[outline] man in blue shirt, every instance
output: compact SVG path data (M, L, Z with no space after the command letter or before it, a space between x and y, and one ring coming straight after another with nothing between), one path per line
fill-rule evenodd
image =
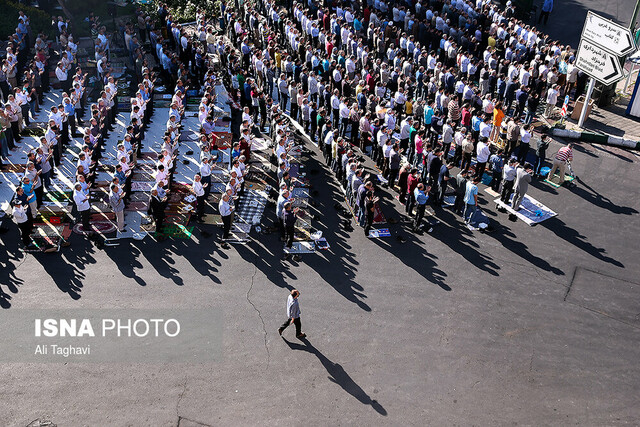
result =
M241 47L242 59L243 59L242 63L244 69L249 69L250 61L251 49L248 44L248 39L245 39L242 44Z
M72 139L73 137L82 136L77 133L76 119L75 112L75 108L69 97L64 97L64 110L67 115L67 117L71 131Z
M466 189L464 199L465 204L464 217L465 222L469 223L471 217L477 209L478 186L477 186L480 181L480 176L475 176L472 182L468 181L466 185Z
M504 151L500 148L497 153L494 154L489 158L489 162L491 166L492 174L491 189L496 192L499 192L500 182L501 182L504 163L502 156Z
M424 123L427 130L430 135L432 118L434 114L434 101L430 101L424 111Z
M428 192L430 191L430 187L425 187L423 183L419 183L414 191L414 195L416 202L416 212L413 227L413 231L419 234L422 232L421 227L428 199ZM434 230L431 226L428 231L430 233Z
M553 7L553 0L545 0L542 7L540 16L539 17L538 23L539 25L543 18L545 27L548 21L549 15L552 11Z

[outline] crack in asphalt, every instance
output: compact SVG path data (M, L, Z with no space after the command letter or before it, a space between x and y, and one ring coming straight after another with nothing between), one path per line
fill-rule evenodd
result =
M250 287L247 292L246 297L247 300L251 305L257 313L261 321L264 334L264 344L267 355L267 365L266 369L270 368L269 367L270 361L270 352L267 343L267 333L266 326L260 311L257 307L251 300L249 297L251 291L254 285L254 280L258 270L255 264L256 259L257 261L257 254L254 261L254 273L251 278L251 283Z
M212 425L203 423L198 421L193 420L185 417L180 416L178 422L178 427L180 427L180 422L183 420L188 421L188 422L197 424L204 427L213 427Z
M181 418L182 418L179 414L179 406L182 399L185 393L186 393L187 385L188 378L186 376L182 385L184 387L178 396L178 398L176 404L176 415L178 419L177 424L177 426L179 426Z

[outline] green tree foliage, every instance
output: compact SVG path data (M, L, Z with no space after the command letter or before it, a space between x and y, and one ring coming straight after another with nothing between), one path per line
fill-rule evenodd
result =
M0 14L0 39L5 40L11 35L14 34L18 24L19 11L23 11L30 19L30 25L34 36L41 32L51 36L51 17L42 10L10 1L6 0L1 2L2 6L2 11Z

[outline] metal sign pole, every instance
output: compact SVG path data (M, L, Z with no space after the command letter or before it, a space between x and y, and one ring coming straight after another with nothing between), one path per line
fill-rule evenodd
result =
M578 124L579 127L582 128L584 124L589 103L595 84L595 79L590 77L590 81L585 99L580 116L580 118Z
M624 85L623 93L626 93L630 82L630 80L634 71L636 66L635 62L632 62L631 64L631 68Z

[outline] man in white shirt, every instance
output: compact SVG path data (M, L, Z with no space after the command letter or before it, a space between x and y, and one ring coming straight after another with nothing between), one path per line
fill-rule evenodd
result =
M520 147L518 153L518 162L523 165L526 161L526 158L529 151L531 136L532 136L530 130L532 125L528 124L530 125L525 125L521 128L520 133Z
M211 188L211 166L209 163L209 157L205 157L202 159L202 163L199 169L201 178L201 182L203 186L205 194L205 200L209 196Z
M479 129L479 138L489 138L492 130L491 117L490 115L485 115L483 120L480 124Z
M76 183L74 188L73 197L75 203L78 211L80 213L82 225L83 230L87 233L91 231L90 218L90 211L89 196L85 194L82 190L82 186L80 183Z
M168 174L163 164L159 164L157 167L157 171L155 175L155 180L158 185L162 187L166 187L168 183Z
M243 174L244 176L243 170L240 166L240 162L239 158L238 158L233 161L232 171L236 173L236 177L238 184L240 187L240 194L244 194L244 179Z
M68 73L64 66L62 62L58 62L55 72L56 76L59 81L61 85L61 87L64 92L68 92L69 87L68 82Z
M202 223L203 221L205 200L206 198L203 184L201 182L201 176L198 172L194 177L192 187L192 191L196 198L196 218L197 222Z
M218 206L220 215L223 223L223 234L222 239L224 240L229 238L229 236L234 208L230 202L230 197L226 192L222 196ZM227 248L226 243L223 243L223 247Z
M554 84L551 88L548 89L547 94L546 101L547 103L545 107L544 116L546 119L550 116L554 109L557 102L559 92L558 91L558 85Z
M350 111L348 106L346 104L344 98L341 101L339 108L340 122L340 129L339 133L342 138L344 138L349 120Z
M23 205L22 200L16 200L13 209L12 214L13 218L16 222L20 230L21 234L21 238L24 245L26 247L30 246L32 243L30 236L32 232L32 223L27 212L27 207Z
M480 138L476 148L477 163L476 170L476 174L481 180L486 168L486 164L488 160L491 153L489 147L486 142L488 140L485 138Z
M400 127L400 148L406 151L408 149L409 141L410 131L413 121L412 117L408 117L402 121Z

